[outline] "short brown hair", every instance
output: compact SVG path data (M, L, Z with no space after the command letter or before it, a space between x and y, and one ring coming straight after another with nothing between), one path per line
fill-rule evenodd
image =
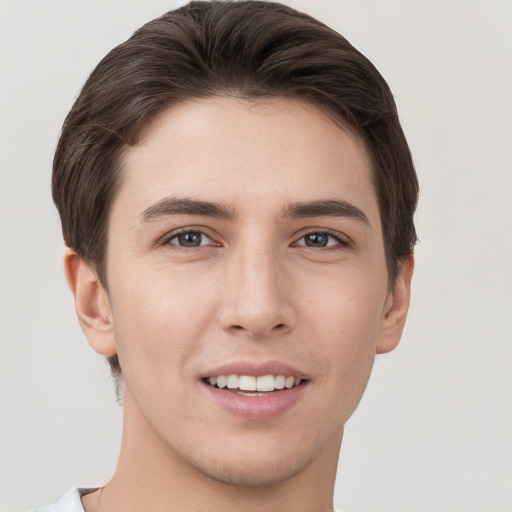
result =
M396 279L398 263L412 253L416 238L413 216L417 204L418 184L409 148L400 125L394 100L388 85L372 63L339 34L314 18L278 3L259 1L193 1L146 24L104 57L87 80L64 123L54 160L52 186L53 197L60 214L65 243L94 267L103 286L108 287L104 263L108 242L109 209L122 181L120 157L125 147L136 145L144 128L163 110L186 99L228 95L246 98L285 97L303 100L318 106L363 137L374 164L374 180L381 215L388 273L391 283ZM114 375L121 373L116 355L109 359Z

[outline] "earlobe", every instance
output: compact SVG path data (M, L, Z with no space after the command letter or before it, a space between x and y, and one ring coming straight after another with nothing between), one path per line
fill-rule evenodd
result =
M410 301L411 282L414 266L414 258L411 254L407 259L399 263L398 275L394 285L393 290L389 293L383 316L379 338L376 349L377 354L391 352L398 345L404 328Z
M64 257L64 268L67 281L74 297L77 316L81 327L91 346L98 353L107 356L116 354L116 349L112 311L108 294L101 284L92 268L72 249L67 248Z

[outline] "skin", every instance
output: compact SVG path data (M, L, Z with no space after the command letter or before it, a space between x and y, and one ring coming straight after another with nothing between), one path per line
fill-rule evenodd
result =
M86 511L185 510L228 510L330 511L343 426L356 407L367 383L376 353L391 351L399 342L408 309L413 257L400 264L397 281L389 287L378 204L372 181L372 164L361 138L341 128L313 106L281 98L259 102L217 97L174 105L152 122L138 145L123 154L123 183L111 209L107 268L108 294L98 281L94 272L70 249L65 258L66 277L75 296L78 319L92 347L102 355L118 354L125 381L125 424L120 458L116 473L100 495L95 493L82 498ZM308 376L307 386L298 401L278 416L260 421L240 417L223 409L205 393L201 377L218 365L241 361L258 362L276 360L293 366ZM223 208L223 215L165 212L162 202L172 198L207 201ZM289 205L340 200L361 212L363 217L327 210L300 216ZM177 233L185 231L199 239L201 246L183 248Z

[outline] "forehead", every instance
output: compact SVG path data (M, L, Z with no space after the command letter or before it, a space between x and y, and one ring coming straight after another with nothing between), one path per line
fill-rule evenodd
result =
M142 211L156 201L167 196L190 197L230 203L233 207L244 209L250 204L268 205L271 201L276 205L297 201L340 199L356 202L359 206L368 210L376 210L376 200L372 180L372 163L362 139L350 130L342 127L313 105L281 98L261 101L252 101L234 98L215 97L177 104L164 111L152 122L137 145L126 150L122 158L123 181L119 195L135 210Z

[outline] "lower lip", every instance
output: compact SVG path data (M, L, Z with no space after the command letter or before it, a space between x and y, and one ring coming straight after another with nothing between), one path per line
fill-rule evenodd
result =
M263 396L247 396L223 389L216 388L206 383L202 382L203 387L207 394L219 404L223 408L229 412L241 418L260 421L270 419L279 416L294 406L303 395L309 384L307 381L293 388L282 390Z

